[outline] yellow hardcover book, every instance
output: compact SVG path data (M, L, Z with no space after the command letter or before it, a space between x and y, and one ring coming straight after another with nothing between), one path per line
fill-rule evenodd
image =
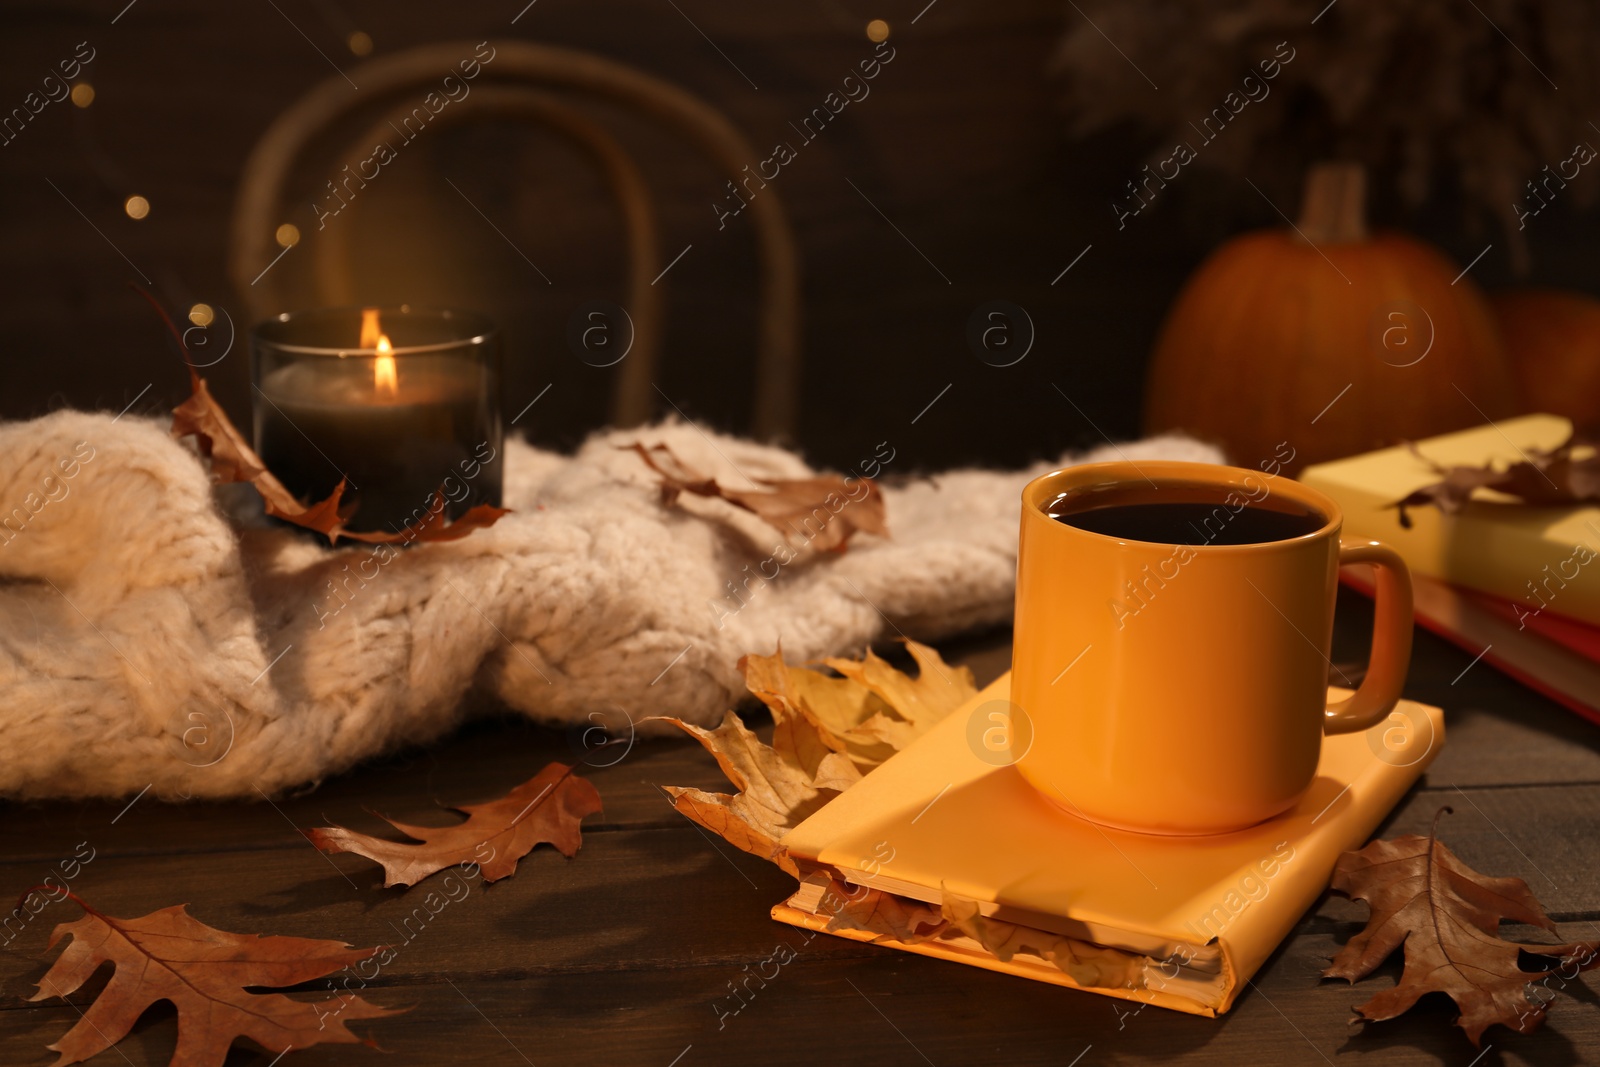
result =
M1416 572L1503 597L1532 611L1544 610L1600 625L1600 506L1530 507L1493 491L1479 490L1459 515L1447 516L1431 506L1408 509L1413 527L1403 528L1391 504L1418 488L1439 480L1439 476L1408 447L1399 446L1306 468L1298 479L1336 499L1344 510L1344 533L1381 540L1395 548ZM1521 460L1528 449L1550 449L1567 440L1572 426L1567 419L1550 415L1530 415L1417 442L1417 450L1437 464L1479 466L1492 462L1502 468Z
M1206 837L1168 837L1115 830L1081 820L1034 790L1011 765L995 766L992 753L973 740L975 710L1009 696L1008 674L784 836L780 843L810 877L772 916L812 930L827 930L831 914L823 890L831 878L934 904L953 897L977 904L980 915L1117 954L1139 978L1124 987L1085 986L1038 955L1020 952L1004 962L977 941L954 932L916 944L877 939L890 947L1196 1014L1214 1015L1228 1010L1242 987L1325 889L1338 855L1361 846L1444 744L1444 722L1439 709L1403 701L1389 720L1368 731L1325 738L1315 782L1291 811L1242 832ZM829 933L873 941L871 933L840 928Z

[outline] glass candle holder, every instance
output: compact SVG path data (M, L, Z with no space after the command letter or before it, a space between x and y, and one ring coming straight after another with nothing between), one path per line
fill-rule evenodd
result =
M327 498L343 478L347 486L344 501L355 507L345 524L354 531L399 531L422 520L437 493L453 519L477 504L500 505L502 494L502 427L499 409L500 345L498 332L486 317L475 312L402 307L321 309L281 314L256 326L252 332L254 446L269 470L306 504Z

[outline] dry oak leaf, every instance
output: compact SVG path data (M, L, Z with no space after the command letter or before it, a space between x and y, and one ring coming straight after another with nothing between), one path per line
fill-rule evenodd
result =
M1137 989L1145 986L1145 958L1061 936L983 916L977 902L946 893L940 911L952 928L975 941L1002 962L1008 962L1019 953L1035 956L1055 966L1082 987Z
M592 783L573 774L573 768L553 762L536 775L497 800L455 809L469 815L465 821L446 827L416 826L379 816L417 843L400 842L370 836L337 826L315 828L304 833L324 853L350 852L381 863L386 874L385 887L411 885L449 866L476 863L486 884L514 874L519 860L540 843L551 843L570 859L581 845L581 819L602 809L601 797Z
M1536 1029L1544 1019L1550 1001L1530 998L1527 991L1531 981L1571 966L1583 971L1600 964L1600 942L1577 942L1563 945L1521 944L1498 937L1501 921L1521 922L1554 931L1553 924L1524 881L1515 877L1491 878L1473 871L1436 839L1438 816L1451 811L1447 806L1437 814L1430 834L1375 841L1360 851L1343 854L1335 866L1331 888L1369 905L1371 913L1366 928L1351 939L1322 974L1354 981L1368 975L1398 947L1405 946L1404 968L1399 983L1354 1009L1369 1022L1394 1018L1411 1008L1424 993L1443 992L1452 998L1461 1012L1457 1022L1476 1046L1486 1028L1498 1022L1524 1034ZM1518 965L1524 957L1550 957L1553 966L1526 971Z
M187 914L185 904L165 908L133 920L104 916L75 895L69 894L86 911L83 918L56 926L49 941L52 949L64 934L73 938L39 983L32 1001L73 994L107 961L115 966L110 980L75 1026L48 1048L60 1054L55 1066L82 1062L110 1048L127 1035L142 1013L158 1000L169 1000L177 1009L178 1038L170 1067L221 1067L235 1038L248 1037L272 1055L321 1043L376 1045L348 1031L346 1022L400 1014L347 993L317 1001L296 1000L282 994L249 992L255 988L285 988L320 978L371 957L379 949L358 949L341 942L284 936L243 935L211 928Z
M1551 450L1531 449L1521 452L1523 459L1500 470L1490 463L1483 466L1443 466L1423 455L1413 443L1410 450L1440 476L1440 481L1420 487L1389 506L1396 507L1401 526L1409 529L1412 524L1407 508L1432 505L1448 516L1460 513L1478 489L1487 489L1511 496L1528 506L1563 506L1600 502L1600 451L1595 447L1600 441L1600 430L1575 428L1565 441Z
M649 468L662 478L662 504L671 505L681 493L721 499L756 515L781 533L790 544L809 543L818 551L842 551L857 531L888 538L884 500L872 479L855 479L862 490L857 497L846 478L832 474L802 479L757 480L766 490L728 489L686 465L664 443L650 446L637 442L622 449L635 451Z

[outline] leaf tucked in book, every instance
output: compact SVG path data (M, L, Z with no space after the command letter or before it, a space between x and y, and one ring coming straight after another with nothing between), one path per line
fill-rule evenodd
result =
M416 841L409 843L374 837L337 826L308 830L305 835L321 850L328 853L351 852L382 864L386 876L385 887L413 884L445 868L457 865L477 865L486 883L514 874L519 860L540 843L551 843L570 859L581 845L581 819L602 809L600 797L592 783L573 774L571 767L553 762L536 775L497 800L456 809L468 815L465 821L446 827L415 826L384 817L393 826Z
M791 544L809 542L817 551L842 551L857 531L888 537L883 498L872 479L858 478L852 488L850 480L834 474L801 479L757 480L765 490L728 489L682 462L665 443L648 446L637 442L625 447L635 451L649 468L661 477L662 502L670 506L682 493L722 499L761 518L784 535Z
M834 877L819 872L811 877L825 885L819 900L818 912L828 917L827 932L834 932L845 929L871 933L875 942L891 940L910 945L934 939L951 928L939 907L865 886L845 884Z
M1478 467L1461 465L1446 467L1434 462L1411 445L1412 452L1438 474L1441 480L1418 488L1389 506L1397 507L1400 524L1409 529L1412 524L1407 508L1432 505L1445 514L1457 514L1480 488L1507 494L1530 506L1563 506L1600 502L1600 451L1595 447L1600 438L1600 431L1575 428L1566 441L1548 451L1534 448L1520 450L1521 460L1500 470L1493 463Z
M1145 958L1134 954L1096 946L1070 938L983 916L976 902L946 893L941 913L954 929L976 941L1002 962L1008 962L1018 953L1033 955L1050 963L1083 987L1142 989L1146 984Z
M827 918L826 932L854 931L871 934L873 943L896 942L906 945L968 939L1002 962L1010 962L1017 954L1030 956L1056 967L1084 988L1139 989L1147 987L1147 958L984 916L977 902L946 892L938 906L863 885L847 884L835 874L822 870L810 872L788 904L803 911Z
M747 655L738 662L748 689L770 707L774 722L773 744L767 746L730 711L718 728L709 731L673 718L663 718L696 739L712 754L738 793L730 795L666 786L675 809L741 849L766 859L799 878L799 871L778 845L778 838L858 780L861 775L977 693L970 670L951 668L930 648L908 640L907 646L922 669L915 681L869 652L866 661L828 660L829 665L854 675L837 679L783 663L781 648L772 656Z
M1370 905L1371 912L1366 928L1351 939L1323 974L1354 981L1368 975L1403 944L1405 967L1397 986L1379 993L1355 1009L1362 1018L1373 1021L1392 1019L1410 1009L1424 993L1439 992L1450 995L1461 1012L1457 1024L1477 1046L1486 1027L1499 1023L1526 1034L1544 1021L1550 999L1529 996L1530 982L1560 972L1568 975L1600 965L1600 942L1525 944L1502 939L1497 932L1502 921L1520 922L1554 931L1555 927L1525 882L1514 877L1493 878L1472 871L1436 838L1438 814L1430 834L1375 841L1359 851L1343 854L1335 867L1331 888Z
M324 977L373 957L380 949L359 949L337 941L233 933L212 928L187 914L186 905L171 906L131 920L105 916L74 895L85 917L56 926L49 941L52 949L64 935L72 940L38 984L33 1001L72 995L107 962L114 966L110 980L65 1036L48 1048L60 1054L55 1066L82 1062L116 1045L156 1001L169 1000L178 1011L177 1043L170 1067L221 1067L235 1038L248 1037L273 1056L319 1043L374 1044L348 1031L347 1022L400 1014L347 993L312 1001L252 990L290 987Z

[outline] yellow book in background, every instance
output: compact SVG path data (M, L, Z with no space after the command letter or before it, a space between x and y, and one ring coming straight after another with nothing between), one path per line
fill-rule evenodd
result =
M1034 943L1056 935L1117 954L1140 979L1125 988L1085 986L1039 956L1020 952L1004 963L971 937L949 936L916 944L883 941L890 947L1196 1014L1213 1015L1228 1010L1242 987L1325 889L1338 855L1361 846L1444 744L1444 723L1439 709L1406 701L1372 731L1325 738L1316 778L1307 795L1289 812L1241 832L1207 837L1162 837L1099 827L1056 806L972 738L988 725L983 706L1009 697L1008 674L784 836L781 842L803 871L818 870L788 902L773 909L774 918L814 930L826 930L830 913L821 892L829 877L937 905L949 896L976 903L980 915L1040 932ZM871 941L873 934L840 928L838 935Z
M1336 499L1344 510L1344 533L1381 540L1395 548L1415 571L1449 582L1501 596L1527 608L1600 624L1600 507L1527 507L1502 494L1481 489L1458 516L1446 516L1433 507L1408 508L1413 528L1403 529L1392 503L1420 487L1438 481L1440 477L1407 447L1399 446L1307 468L1298 479ZM1531 415L1417 442L1417 451L1442 466L1495 464L1501 468L1519 461L1529 448L1550 449L1567 440L1572 424L1557 415Z

